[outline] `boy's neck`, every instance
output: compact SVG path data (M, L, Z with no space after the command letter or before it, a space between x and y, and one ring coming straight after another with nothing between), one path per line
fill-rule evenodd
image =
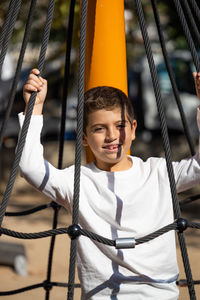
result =
M132 166L132 159L128 156L127 156L122 160L124 161L119 161L118 163L112 164L99 162L95 160L94 162L97 168L98 168L103 171L111 172L115 172L124 171L130 169Z

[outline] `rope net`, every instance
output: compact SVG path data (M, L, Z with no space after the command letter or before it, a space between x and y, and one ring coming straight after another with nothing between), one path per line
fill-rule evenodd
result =
M180 286L188 285L190 299L196 299L194 285L200 283L200 280L193 280L184 236L183 232L188 228L200 229L200 223L190 221L181 217L181 207L186 204L199 199L199 195L195 195L179 202L177 197L176 188L172 165L171 153L168 132L162 99L150 41L145 19L141 0L135 0L135 6L147 56L160 119L161 131L169 178L175 218L174 222L148 235L138 239L131 238L125 241L119 239L111 240L84 229L78 225L80 175L82 135L83 123L84 78L85 56L86 22L87 20L87 0L81 0L81 17L79 63L78 103L77 118L77 133L75 157L74 192L72 222L70 226L62 228L57 228L60 206L53 202L35 207L31 209L19 212L7 212L6 210L12 191L17 174L19 164L28 129L33 108L36 97L36 93L32 93L24 123L20 137L9 179L1 204L0 211L0 234L9 236L19 239L37 239L51 237L46 278L43 282L14 290L6 291L0 291L0 296L6 296L24 292L34 289L41 288L45 289L45 299L49 299L52 286L63 287L68 288L67 299L73 299L74 295L74 288L81 286L75 283L76 240L81 235L111 247L122 248L133 248L140 244L150 241L172 230L177 232L185 270L186 279L177 281ZM200 72L200 65L198 53L189 28L192 26L195 39L199 44L200 39L197 21L199 17L199 7L196 1L193 0L180 2L177 0L173 0L174 5L193 59L197 72ZM2 227L4 217L13 217L24 216L32 214L48 208L52 208L54 212L52 225L52 229L35 233L27 233L19 232ZM63 157L64 137L65 133L66 103L68 91L70 68L70 59L74 18L75 4L75 0L71 0L69 12L68 29L66 40L66 47L65 68L63 86L62 102L61 125L59 143L59 151L58 168L62 169ZM55 244L55 237L58 235L68 235L71 239L70 264L69 270L68 283L56 282L52 281L52 263ZM36 0L31 0L27 20L17 66L4 119L1 127L0 138L0 146L2 147L3 140L14 100L24 57L29 40L30 33L36 8ZM176 84L170 64L161 25L156 0L151 0L152 9L164 59L180 114L188 144L192 155L195 153L193 142L181 102ZM1 50L0 57L0 75L4 61L20 9L21 5L21 1L11 0L9 6L8 11L1 30L0 41ZM47 9L46 19L38 62L38 68L42 75L54 11L55 0L50 0ZM186 11L187 15L183 12Z

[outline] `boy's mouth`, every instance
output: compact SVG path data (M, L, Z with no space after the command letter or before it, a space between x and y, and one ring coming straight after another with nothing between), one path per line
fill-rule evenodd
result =
M111 145L107 145L103 146L103 150L104 149L107 151L111 152L115 152L119 151L120 147L121 149L121 144L109 144Z

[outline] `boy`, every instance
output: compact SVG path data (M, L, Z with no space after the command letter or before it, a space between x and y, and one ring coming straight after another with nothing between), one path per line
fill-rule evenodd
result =
M127 155L127 151L135 137L136 123L131 104L123 92L117 89L109 87L97 87L85 93L85 102L83 144L85 146L89 145L95 157L95 162L81 167L80 200L79 220L80 226L111 239L126 237L139 238L173 222L173 211L165 158L150 158L145 162L138 158ZM149 242L139 245L134 249L117 250L81 236L78 239L77 263L80 281L82 286L82 299L88 299L147 300L173 300L178 299L178 290L176 283L178 272L174 232L171 231ZM43 159L43 150L39 140L42 127L42 110L47 90L47 81L40 77L38 69L33 69L24 88L24 99L27 104L31 93L37 91L37 96L24 150L22 156L20 166L23 176L38 189L69 210L71 209L73 197L73 186L74 166L61 170L57 169ZM180 162L173 162L177 192L189 189L200 181L200 163L199 152L194 157ZM195 74L195 83L199 85L199 77ZM24 117L22 113L19 117L22 125Z

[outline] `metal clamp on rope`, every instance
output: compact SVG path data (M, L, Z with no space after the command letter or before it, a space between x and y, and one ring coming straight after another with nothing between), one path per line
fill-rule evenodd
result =
M135 239L133 238L119 238L115 240L115 248L118 249L124 249L131 248L135 248Z

